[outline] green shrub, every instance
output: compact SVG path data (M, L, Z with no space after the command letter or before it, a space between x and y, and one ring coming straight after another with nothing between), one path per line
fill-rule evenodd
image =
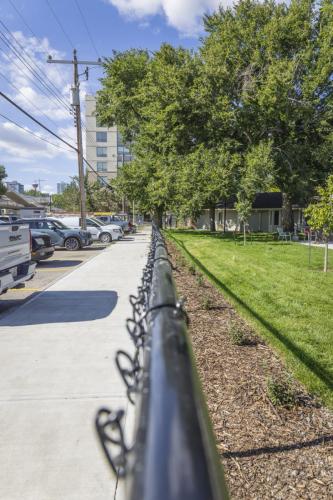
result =
M278 376L274 375L267 380L267 394L269 399L274 406L278 406L291 407L295 405L296 401L296 394L292 383L290 377L285 376L281 375Z
M202 274L197 274L197 276L196 280L198 285L200 286L204 286L204 278Z
M210 310L214 307L212 299L208 297L204 297L202 303L202 308L206 310Z
M237 325L236 324L232 324L229 330L229 334L232 344L236 345L241 346L245 345L249 343L249 339L247 334Z
M197 274L196 273L196 270L194 266L191 264L189 264L188 269L189 273L193 275Z

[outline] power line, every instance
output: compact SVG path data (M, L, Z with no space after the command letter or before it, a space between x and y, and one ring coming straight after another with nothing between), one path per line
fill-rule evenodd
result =
M97 49L91 34L87 23L85 19L84 15L81 9L77 0L74 0L78 10L80 14L84 25L91 43L96 54L99 59L100 57L100 56Z
M12 0L8 0L10 4L24 24L33 36L37 39L39 39L39 37L31 27L26 20L23 15L16 7ZM57 86L52 83L50 79L49 80L53 86L59 93L62 97L62 93L61 90L57 88ZM43 54L48 55L48 52L44 51L42 51Z
M37 124L66 145L76 152L77 152L77 148L70 144L35 118L29 113L2 92L0 90L0 96L7 100L11 104ZM102 179L102 180L109 189L112 189L110 185L100 177L98 173L83 155L83 160L92 171L96 173L97 177ZM39 139L43 140L40 136L38 136L31 131L29 131L12 120L8 118L1 114L0 115L9 121L10 121L20 128L33 135ZM59 145L56 145L45 139L44 140L47 142L54 146L59 147Z
M96 175L98 179L100 179L109 190L114 190L108 182L104 180L103 176L100 176L100 173L94 169L91 165L84 156L83 159L83 160L87 165Z
M40 72L42 76L42 81L44 86L47 87L50 92L59 100L63 102L66 107L70 106L64 99L63 95L60 91L53 83L45 72L30 55L15 36L0 19L0 22L11 38L15 40L15 42L23 52L30 60L34 67L31 68L31 64L27 63L31 69L35 73L33 74ZM2 31L2 36L6 37L7 42L14 48L18 57L22 57L20 53L17 54L18 51L11 41L10 41ZM49 83L46 84L43 79L46 79Z
M13 0L8 0L8 1L17 14L20 18L24 24L32 34L35 38L39 38L37 36L31 28L26 21L23 16L16 7L12 1Z
M62 99L58 97L54 91L44 82L44 80L28 62L24 60L20 53L11 42L7 38L4 33L0 29L0 38L3 42L14 54L20 61L29 72L38 80L38 84L29 76L28 76L30 80L34 83L34 85L38 87L41 92L49 98L51 98L49 94L45 93L45 90L41 87L44 87L52 96L57 101L57 105L61 104L67 111L71 112L70 106L65 103ZM5 54L8 58L8 56L4 50L2 50ZM19 66L12 60L17 67ZM21 72L23 68L19 68Z
M74 49L74 46L70 38L66 32L60 20L56 14L49 1L50 0L45 0L55 19L62 31L65 37L72 48Z
M69 152L71 152L71 151L57 144L53 143L47 139L43 137L38 135L31 131L32 130L27 129L10 118L0 113L0 116L6 120L10 122L27 133L28 133L36 138L49 144L59 149Z
M77 152L77 148L70 144L54 132L47 127L45 125L35 118L29 113L7 96L7 95L0 91L0 96L7 100L8 102L18 109L24 114L30 118L33 121L59 140Z
M11 82L9 78L7 78L4 74L0 72L0 76L6 80L8 84L12 86L24 99L40 113L46 118L54 125L58 128L58 124L47 115L20 90L16 85ZM63 134L67 137L71 140L73 138L66 134Z

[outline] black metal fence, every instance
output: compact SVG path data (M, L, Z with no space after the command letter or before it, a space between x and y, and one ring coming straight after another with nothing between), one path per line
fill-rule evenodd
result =
M96 419L96 427L104 453L115 474L126 481L127 498L131 500L197 500L224 499L228 497L221 467L204 400L198 379L187 333L187 315L177 297L172 275L172 266L161 233L153 226L152 239L147 264L143 272L142 284L138 289L138 295L129 297L133 308L133 317L127 321L127 328L134 344L134 356L120 350L116 356L116 364L124 381L129 400L136 405L136 420L134 444L130 446L126 442L122 422L124 415L122 410L114 412L106 408L99 409Z

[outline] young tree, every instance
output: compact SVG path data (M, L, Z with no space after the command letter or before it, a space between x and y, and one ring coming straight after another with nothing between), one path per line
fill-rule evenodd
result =
M328 241L329 237L333 232L333 175L330 175L327 180L325 186L317 188L318 200L308 206L304 213L308 220L308 222L311 228L322 231L325 239L324 271L327 272L328 268Z
M262 141L257 145L252 147L243 158L243 162L239 184L237 192L237 198L236 209L243 226L244 246L246 243L246 226L252 211L252 204L257 193L271 189L274 177L274 163L272 159L272 151L270 142Z
M102 184L99 180L93 183L89 183L87 179L86 184L86 191L87 209L91 211L99 212L106 211L118 211L119 201L116 196L114 189L109 185Z
M72 177L70 182L62 194L54 194L52 197L52 201L54 206L66 210L70 212L79 212L80 208L80 194L78 178L76 177Z
M43 196L43 193L41 191L33 189L27 189L29 190L25 190L24 193L25 194L29 196L32 196L39 197Z

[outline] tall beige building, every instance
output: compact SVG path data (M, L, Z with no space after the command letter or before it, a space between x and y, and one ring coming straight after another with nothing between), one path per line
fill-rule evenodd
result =
M132 157L129 149L123 142L120 135L117 130L117 126L109 127L111 128L99 126L96 116L96 100L94 96L86 95L85 103L86 107L86 158L97 173L94 172L87 168L89 181L94 182L99 179L103 183L116 177L119 169L126 163L131 161Z

